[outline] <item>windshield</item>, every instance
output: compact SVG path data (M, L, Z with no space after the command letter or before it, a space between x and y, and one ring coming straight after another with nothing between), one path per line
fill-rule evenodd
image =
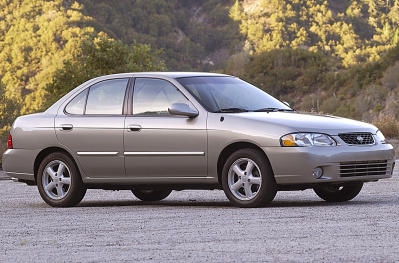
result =
M258 88L246 82L234 77L189 77L176 79L200 102L209 112L234 112L257 111L289 111L293 110L286 105Z

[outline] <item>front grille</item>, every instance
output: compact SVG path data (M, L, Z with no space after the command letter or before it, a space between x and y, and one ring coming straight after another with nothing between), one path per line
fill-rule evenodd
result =
M342 177L363 176L382 175L386 175L387 173L387 160L376 160L372 161L365 161L345 162L341 162L340 165L340 176Z
M357 145L367 145L374 144L374 139L371 133L345 133L343 134L338 134L338 135L346 144Z

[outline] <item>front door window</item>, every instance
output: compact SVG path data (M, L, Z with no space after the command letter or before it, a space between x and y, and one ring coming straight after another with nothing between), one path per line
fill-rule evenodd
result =
M174 103L184 103L189 104L189 102L186 98L177 88L167 81L159 79L137 78L135 81L134 89L133 104L133 115L138 116L166 116L170 115L167 109Z

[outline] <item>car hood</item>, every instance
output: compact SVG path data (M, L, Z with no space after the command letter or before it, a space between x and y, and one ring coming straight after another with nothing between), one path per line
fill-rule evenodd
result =
M374 134L379 130L374 125L350 119L333 116L308 113L292 112L246 112L237 114L236 117L249 119L271 125L283 127L298 132L318 132L332 135L336 135L340 133L353 132L370 132Z

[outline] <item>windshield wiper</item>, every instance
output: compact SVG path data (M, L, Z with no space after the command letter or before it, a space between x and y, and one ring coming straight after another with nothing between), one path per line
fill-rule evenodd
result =
M283 109L271 107L266 107L268 108L263 108L255 110L253 111L256 112L276 112L281 111L279 112L290 111L295 111L292 109Z
M234 107L230 108L223 108L216 111L214 112L217 113L231 113L244 112L248 112L248 110L246 109Z

